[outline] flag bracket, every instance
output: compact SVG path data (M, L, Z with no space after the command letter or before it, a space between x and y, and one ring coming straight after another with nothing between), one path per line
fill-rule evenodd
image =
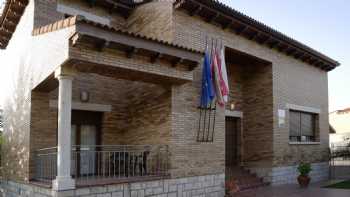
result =
M216 104L212 105L208 106L210 107L198 107L200 115L199 116L199 125L197 133L197 142L213 142L214 140L214 135L216 119Z

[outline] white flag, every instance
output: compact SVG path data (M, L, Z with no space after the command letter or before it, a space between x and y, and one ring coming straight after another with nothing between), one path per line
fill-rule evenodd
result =
M228 78L226 65L225 60L225 51L223 46L220 52L221 65L222 77L222 78L227 89L227 94L224 94L223 97L226 104L228 102L229 90Z

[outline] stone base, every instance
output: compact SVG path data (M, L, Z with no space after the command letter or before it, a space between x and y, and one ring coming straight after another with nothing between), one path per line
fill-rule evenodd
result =
M53 181L52 182L52 189L55 191L62 191L75 189L75 180L74 180L70 177L58 177Z
M285 166L281 167L265 168L249 168L252 172L256 173L259 177L263 178L265 182L268 182L272 185L293 184L297 184L297 178L299 174L297 170L297 165L293 166ZM311 180L311 182L317 182L329 179L329 163L327 162L324 162L320 163L312 163L312 170L310 174Z
M74 196L85 197L91 196L124 197L150 197L154 196L177 197L192 197L196 196L207 197L223 197L225 193L225 174L218 174L216 175L211 175L191 177L172 179L153 181L131 183L110 185L90 187L84 187L60 192L49 189L28 184L22 184L10 181L5 181L1 182L1 190L4 196L26 196L30 197L35 196L47 197L60 196L70 197Z

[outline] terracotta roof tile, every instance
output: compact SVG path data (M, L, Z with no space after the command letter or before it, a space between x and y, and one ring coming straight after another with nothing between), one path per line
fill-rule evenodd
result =
M202 51L194 50L194 49L183 46L169 42L157 39L152 37L148 37L140 34L128 31L122 29L118 29L113 27L88 20L85 17L81 16L74 16L66 19L61 20L54 23L34 29L32 33L35 36L43 34L65 28L75 25L79 23L84 23L88 24L104 29L118 33L125 34L134 37L148 40L160 43L166 45L182 49L188 51L196 53L205 53Z

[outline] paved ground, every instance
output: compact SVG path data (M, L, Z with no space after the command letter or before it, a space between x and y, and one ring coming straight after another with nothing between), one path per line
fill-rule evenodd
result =
M323 183L319 183L311 184L308 189L303 189L299 187L300 186L295 184L291 185L275 186L274 187L270 186L257 189L237 195L233 195L236 197L350 197L350 189L348 190L336 189L320 188L323 186L328 185L331 183L329 182L321 182Z

